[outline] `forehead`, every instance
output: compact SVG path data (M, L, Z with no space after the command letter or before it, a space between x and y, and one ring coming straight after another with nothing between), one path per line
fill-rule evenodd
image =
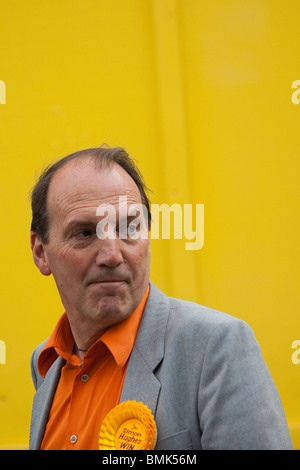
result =
M141 197L138 187L130 176L123 168L116 164L112 164L110 167L96 168L94 162L86 158L78 161L73 161L69 162L55 173L50 184L48 192L47 203L50 218L54 216L65 216L69 213L81 211L95 211L100 204L117 204L119 200L119 196L126 196L128 201L132 203L141 203Z

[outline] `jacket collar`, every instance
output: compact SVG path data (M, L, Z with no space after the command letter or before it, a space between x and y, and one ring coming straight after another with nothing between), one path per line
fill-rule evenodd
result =
M131 356L129 362L124 382L120 401L123 402L129 400L141 401L149 407L155 417L156 408L161 385L153 373L164 357L166 328L170 309L169 298L150 282L150 293Z

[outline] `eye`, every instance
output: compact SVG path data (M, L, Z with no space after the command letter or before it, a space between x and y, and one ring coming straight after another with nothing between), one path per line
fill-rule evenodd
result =
M118 237L119 238L125 240L130 240L133 238L137 231L137 224L133 223L135 222L132 222L128 223L122 223L118 226L116 228L116 233Z
M73 235L74 238L79 239L86 239L92 235L94 234L89 230L82 230L75 232Z
M127 230L129 235L135 233L137 230L138 224L136 224L132 222L131 222L128 227Z

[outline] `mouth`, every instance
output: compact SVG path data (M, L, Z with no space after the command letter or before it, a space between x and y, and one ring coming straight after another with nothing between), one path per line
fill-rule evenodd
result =
M126 280L122 279L106 279L104 280L98 280L90 282L89 285L98 285L109 286L107 285L117 286L127 282Z

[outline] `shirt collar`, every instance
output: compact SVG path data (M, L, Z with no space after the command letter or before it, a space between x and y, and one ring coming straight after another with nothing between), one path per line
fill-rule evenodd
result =
M149 294L149 284L140 303L133 313L126 319L110 327L97 341L90 349L84 359L88 359L89 354L102 343L106 346L114 358L118 368L122 368L127 361L134 345L135 339L142 316ZM71 330L68 318L65 312L59 320L47 342L40 354L38 361L38 370L43 378L59 355L66 360L71 362L75 365L79 365L81 362L79 358L73 354L74 344L74 339Z

